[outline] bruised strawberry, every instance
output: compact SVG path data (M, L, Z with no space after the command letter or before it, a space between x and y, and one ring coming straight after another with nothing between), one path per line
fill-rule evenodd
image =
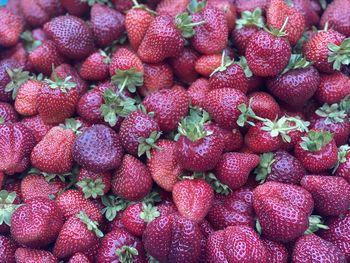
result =
M45 124L42 119L40 115L37 115L33 117L29 117L22 119L21 123L29 129L32 133L35 139L36 144L37 143L40 142L49 131L50 129L54 127L54 125L52 124Z
M25 263L29 262L44 263L57 263L58 259L50 252L46 250L42 250L26 248L18 248L15 253L15 255L16 263Z
M198 74L195 69L195 65L196 61L199 56L199 54L194 50L190 48L185 47L179 56L175 58L170 58L169 62L173 70L176 77L181 81L185 83L191 83L197 79L198 75Z
M1 246L0 253L0 257L3 263L16 263L15 254L16 248L17 250L17 245L9 238L4 236L0 236L0 248Z
M18 118L18 115L16 111L11 104L4 102L0 102L0 124L8 122L10 123L14 123L17 122Z
M350 36L350 25L348 21L349 19L350 6L350 2L347 0L343 1L339 0L332 1L334 2L329 3L327 7L322 15L320 22L320 27L322 28L328 23L330 28L331 28L343 34L348 37Z
M316 99L322 104L325 103L331 104L335 103L339 103L342 99L350 93L350 78L344 74L340 72L336 72L332 74L322 74L320 80L320 84L315 94Z
M0 8L0 22L2 26L0 30L0 46L7 47L13 46L16 45L20 37L20 35L23 29L23 24L21 18L6 8Z

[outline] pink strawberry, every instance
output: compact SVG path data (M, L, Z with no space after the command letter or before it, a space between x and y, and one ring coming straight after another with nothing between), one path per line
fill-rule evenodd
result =
M44 250L33 249L27 248L18 248L15 253L15 255L16 263L26 263L30 262L43 263L56 263L59 261L58 260L51 252Z
M16 263L15 254L15 252L17 248L17 244L16 244L9 238L5 236L0 236L0 254L1 262L4 263Z

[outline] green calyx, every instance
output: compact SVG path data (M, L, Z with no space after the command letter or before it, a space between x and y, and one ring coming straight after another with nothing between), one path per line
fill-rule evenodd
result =
M147 255L148 259L148 263L161 263L161 262L152 257L153 256Z
M57 76L54 66L53 64L52 67L52 72L54 80L48 79L48 78L43 81L47 84L48 84L51 89L60 89L63 93L67 93L67 91L72 89L75 88L76 88L76 84L70 81L72 77L70 76L68 76L63 80Z
M21 86L28 80L30 79L30 75L28 71L23 71L23 69L21 68L11 69L7 68L6 71L11 80L6 86L5 89L6 92L12 92L12 99L15 99L18 91Z
M226 71L228 67L232 65L235 62L232 60L227 56L226 57L225 51L226 50L224 50L221 57L221 62L220 66L215 69L210 75L210 77L214 75L215 73L220 72Z
M146 153L147 158L150 159L151 157L150 151L154 148L159 149L160 149L156 144L157 141L160 137L162 133L161 132L153 131L148 138L140 137L138 140L139 143L138 148L138 155L139 157Z
M3 117L0 117L0 124L3 124L5 121Z
M33 174L45 176L44 177L47 182L52 182L53 179L57 177L63 182L65 182L67 177L72 176L72 173L70 172L63 174L59 174L49 173L41 171L40 170L35 168L31 168L28 172L28 174Z
M338 152L338 159L336 164L333 169L332 173L334 174L338 168L340 164L345 163L347 160L347 155L350 151L350 146L348 145L343 145L339 147Z
M189 13L185 12L184 13L178 14L175 19L175 23L178 29L181 31L182 37L186 38L190 38L195 34L195 30L194 27L197 26L201 25L207 22L203 21L202 21L194 23L192 21L192 17Z
M82 188L83 193L85 198L89 198L91 197L95 199L100 196L103 196L104 194L105 184L103 183L101 178L97 178L96 180L93 179L88 177L83 179L75 184L81 188Z
M96 235L98 237L102 238L104 235L102 231L97 227L99 226L98 222L91 220L88 216L84 211L80 211L80 213L75 216L80 219L80 221L84 223L87 226L88 230L93 231Z
M109 123L109 125L113 127L115 126L117 122L119 117L125 117L129 115L129 114L137 109L135 100L129 97L123 95L119 90L118 94L111 89L106 89L103 94L104 104L101 105L100 110L105 122Z
M133 263L134 261L134 256L135 256L139 255L138 251L135 247L131 246L127 246L125 245L120 248L117 249L116 252L115 252L118 257L119 261L122 263Z
M151 205L153 204L148 204L142 203L142 212L140 214L140 218L146 222L149 223L155 219L156 218L160 216L160 213L157 208L157 207Z
M240 65L242 67L247 78L249 78L253 76L253 74L250 68L249 67L249 66L245 57L243 56L242 55L239 59L239 62L234 62Z
M22 33L20 37L22 41L23 39L25 49L30 53L31 52L42 44L42 42L38 40L35 39L32 34L31 31L27 30Z
M239 29L250 26L255 26L259 28L264 28L265 25L264 22L262 15L262 11L260 7L257 7L253 12L249 11L243 11L241 14L241 18L236 20L236 29Z
M123 70L117 69L114 74L111 78L112 83L118 85L119 90L122 91L126 88L132 93L135 93L137 87L142 86L144 81L143 72L139 72L134 68L132 68L127 70Z
M285 74L286 73L291 70L306 68L310 67L312 64L312 63L306 60L302 55L298 54L292 54L288 64L284 70L282 71L281 75Z
M323 224L323 221L321 216L315 215L311 215L309 218L309 228L303 233L306 234L311 234L316 232L320 229L325 229L325 230L329 229L329 227Z
M105 60L103 60L106 65L109 65L111 63L111 59L109 55L108 55L106 51L102 50L99 50L99 52L104 59Z
M109 221L113 221L116 216L118 212L123 210L129 205L129 201L125 200L120 197L118 197L111 195L105 196L107 195L103 195L101 199L103 204L106 207L101 210L102 215L103 214L105 214L106 219Z
M207 0L204 0L199 2L196 0L191 0L187 7L187 10L191 13L196 13L201 11L205 8L207 4Z
M107 5L107 6L111 7L113 6L111 1L109 0L80 0L81 1L79 2L86 3L91 7L95 4Z
M268 153L264 153L260 155L260 162L258 166L258 167L255 168L254 172L256 175L256 181L258 181L260 183L264 183L268 175L271 173L272 165L275 161L274 156L274 154L270 152Z
M205 111L204 110L200 111L195 109L190 109L190 115L186 117L179 123L178 130L179 134L185 136L190 140L194 142L195 141L199 140L208 136L212 134L212 132L207 131L204 129L204 125L210 118L209 114Z
M66 119L64 124L60 124L59 126L64 129L69 129L73 131L76 135L79 135L83 132L79 129L82 127L82 123L79 121L73 118L68 118L70 119Z
M316 109L316 114L321 117L326 118L325 120L325 124L340 123L344 122L347 118L348 119L347 113L343 110L340 109L340 105L335 103L336 104L328 105L330 104L325 104L317 110Z
M281 29L276 28L272 28L268 29L265 28L266 31L277 37L283 37L287 36L287 33L284 31L286 26L288 23L289 18L287 17L282 26Z
M333 69L340 71L342 65L349 65L350 63L350 38L346 38L339 46L330 42L327 46L329 51L328 54L328 61L329 63L333 63Z
M1 190L0 193L0 225L2 225L4 223L9 226L11 226L11 219L12 215L14 212L20 205L13 204L16 198L16 192L9 192L5 190Z
M256 232L260 235L262 234L262 228L260 223L258 219L256 217L255 228Z
M133 4L134 4L133 9L137 9L136 8L145 10L146 11L153 15L157 15L157 13L153 10L148 8L146 5L138 3L138 1L136 0L132 0Z
M342 111L343 111L348 114L350 113L350 95L348 95L340 101L339 105L339 109Z
M213 188L216 193L226 195L230 194L232 191L232 189L228 186L224 184L216 177L214 173L208 173L194 172L192 176L194 177L192 178L202 178L206 180Z
M322 131L310 131L307 136L308 137L301 137L302 141L300 144L303 150L315 152L319 151L333 139L333 134L327 131L326 132Z

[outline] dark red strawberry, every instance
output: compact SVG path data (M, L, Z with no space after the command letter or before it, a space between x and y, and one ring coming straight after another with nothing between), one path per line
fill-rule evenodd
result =
M260 263L267 262L268 252L259 236L251 227L243 226L231 226L225 229L217 231L210 235L207 242L207 262L253 262ZM234 251L243 251L239 253Z
M9 122L4 124L0 125L0 170L7 174L11 174L23 172L28 167L30 159L30 154L33 148L35 143L34 138L30 130L21 123L10 124Z
M293 262L298 263L305 262L305 260L309 260L311 262L320 262L324 261L333 262L346 262L346 259L342 251L330 242L323 239L316 235L312 234L310 235L305 235L299 238L296 242L294 246L292 256Z
M332 74L322 74L320 80L320 84L315 94L316 99L322 104L327 103L329 104L338 103L346 96L350 93L350 78L346 75L340 72L336 72Z
M191 0L181 0L177 1L167 0L161 0L156 9L157 14L163 15L167 15L174 16L174 17L178 14L185 12L190 1Z
M295 147L295 156L303 165L307 170L313 173L318 173L326 171L331 168L336 164L337 160L337 148L333 136L330 132L319 132L314 130L309 132L307 136L301 138L302 140Z
M16 263L15 254L16 248L17 250L17 245L9 238L5 236L0 236L0 256L1 260L0 262L5 263Z
M191 84L187 91L190 101L191 105L195 107L203 108L205 104L206 94L208 92L209 88L209 82L207 79L203 78L199 78Z
M88 83L83 80L78 73L75 68L68 64L61 64L56 68L55 72L58 77L58 78L63 79L70 77L71 82L75 83L76 85L76 89L80 96L87 92L88 90ZM51 75L51 80L55 80L55 76L53 72Z
M112 189L113 193L123 198L128 200L133 201L139 200L146 196L150 192L152 185L152 178L150 173L147 167L140 161L134 157L130 155L126 154L123 159L121 165L118 169L113 176L112 181Z
M55 202L46 198L39 197L30 200L16 210L13 214L11 220L11 235L19 244L34 248L45 247L56 240L57 236L63 225L63 215L58 206Z
M337 176L343 177L349 184L350 182L350 147L347 145L342 145L344 146L340 146L338 152L338 161L333 171L333 173Z
M152 221L147 227L144 233L143 238L145 249L153 258L162 262L172 262L177 263L184 262L193 263L198 262L198 259L201 253L201 240L202 234L198 225L192 221L176 214L169 214L171 215L161 216ZM182 249L179 250L178 244L182 244Z
M4 102L0 102L0 124L8 122L10 123L14 123L18 121L18 116L16 111L11 104Z
M199 56L199 55L195 50L185 47L179 56L175 58L171 58L169 62L173 70L176 77L181 81L185 83L190 83L194 82L197 78L198 77L198 73L196 72L195 67L196 61Z
M91 262L88 257L84 254L80 252L77 252L79 253L75 253L69 260L68 263L91 263Z
M83 20L74 16L68 16L61 16L53 19L49 22L44 25L44 30L48 37L54 41L60 53L65 56L69 58L78 60L86 57L92 52L94 47L92 31Z
M103 122L104 117L101 113L101 107L107 99L108 98L120 98L116 94L112 89L105 93L98 88L100 87L96 87L82 95L77 104L76 109L77 113L86 121L93 124L99 123ZM114 120L109 122L113 125L115 120L115 124L118 122L115 114L112 119L108 119L106 120ZM115 102L112 99L111 102Z
M43 263L57 263L58 259L50 252L46 250L42 250L26 248L18 248L15 253L15 257L16 263L26 263L30 262Z
M244 225L254 227L254 212L252 204L252 189L248 188L242 188L226 196L220 194L216 194L214 199L213 204L207 215L207 219L212 225L216 230L220 230L224 229L229 226Z
M279 104L276 101L271 95L265 92L254 92L249 94L248 99L250 102L251 109L259 116L263 118L266 118L272 120L277 119L275 118L279 116L280 110Z
M305 22L305 27L308 28L312 27L317 25L320 19L319 14L315 9L313 5L318 6L320 9L319 3L321 2L310 0L312 1L306 0L293 0L293 7L300 13L304 16ZM325 25L321 25L322 28Z
M260 158L260 162L259 166L255 169L254 173L256 174L256 180L262 183L266 181L273 181L288 184L292 184L299 185L301 180L306 174L306 172L300 161L290 154L288 152L280 150L274 153L263 153Z
M125 18L121 13L107 6L99 4L96 4L92 6L90 13L90 19L95 39L98 46L102 47L106 47L111 45L114 41L119 39L122 35L125 30L124 23Z
M304 177L301 181L301 186L307 190L312 194L315 204L315 211L324 216L337 216L346 213L350 205L350 184L348 184L346 180L340 177L326 176L322 176L310 175Z
M96 198L104 195L110 190L111 186L111 175L109 172L99 173L95 173L88 170L82 169L79 172L76 185L78 186L79 190L83 192L85 198L92 198L96 199Z
M6 8L0 8L0 22L2 26L0 30L0 46L6 47L10 47L16 45L19 39L23 29L23 24L21 18Z
M221 157L215 168L215 174L220 182L224 183L228 186L233 190L239 189L247 182L249 174L259 163L260 159L258 155L242 153L224 153Z
M158 91L149 95L144 99L143 103L145 107L148 112L154 112L154 118L157 122L161 131L166 132L170 132L176 130L181 119L185 117L188 112L189 103L189 99L187 94L185 90L180 86L175 85L172 89L167 89Z
M67 10L69 14L76 16L81 17L86 13L88 12L89 6L87 2L83 2L79 0L62 0L60 1L63 8Z
M271 241L267 239L262 239L262 241L264 244L264 245L268 252L268 261L266 262L275 263L287 263L288 261L288 252L284 244L280 242Z
M104 125L94 125L84 130L83 132L75 141L73 149L73 157L75 161L79 164L85 169L95 172L103 172L117 168L120 164L123 156L123 151L119 137L114 130Z
M309 217L313 209L314 202L310 193L304 189L298 186L288 184L284 184L276 182L267 182L255 188L253 192L253 206L259 221L260 230L269 240L280 241L290 241L302 235L309 228Z
M52 124L45 124L39 114L38 116L30 117L22 119L21 123L25 126L31 131L35 138L35 142L37 143L41 141L44 137L54 125Z
M320 27L322 28L328 23L330 28L331 28L343 34L348 37L349 35L350 37L350 25L348 21L349 19L350 6L350 2L347 0L343 1L339 0L335 0L327 5L327 7L321 17L320 23Z
M125 262L144 263L148 262L145 253L143 246L141 241L130 234L126 231L122 229L118 229L110 232L103 238L97 254L96 262L100 263L119 262Z

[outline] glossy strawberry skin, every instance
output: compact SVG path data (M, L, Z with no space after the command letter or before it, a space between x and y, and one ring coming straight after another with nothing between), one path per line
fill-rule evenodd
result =
M327 22L329 23L329 27L343 34L348 37L349 35L350 37L350 25L348 21L349 17L348 15L350 11L350 3L348 0L344 1L336 0L329 4L322 15L320 22L320 27L323 28Z
M0 118L2 118L4 122L4 123L9 122L9 123L13 123L17 122L18 118L18 115L16 111L12 105L8 103L4 102L0 102Z
M260 29L254 26L247 26L240 29L236 29L232 30L231 37L231 38L233 42L237 48L240 55L244 55L246 51L247 46L251 37L260 30Z
M251 108L257 116L264 118L271 119L269 120L274 120L279 116L280 110L279 104L276 101L271 95L265 92L254 92L250 94L249 93L248 100L250 103Z
M269 1L267 0L237 0L236 3L237 8L237 12L241 13L242 12L246 10L248 10L252 12L258 7L259 7L263 10L265 10L267 7L269 3Z
M26 263L30 262L43 263L56 263L59 261L58 260L51 252L44 250L33 249L27 248L18 248L15 253L15 255L16 263Z
M304 189L298 186L290 185L274 182L267 182L255 188L253 194L253 206L256 213L264 235L269 239L275 241L290 241L302 235L309 225L308 219L313 209L314 203L311 194Z
M142 235L146 228L147 224L140 216L140 214L143 210L141 201L136 203L132 204L123 211L121 218L121 222L126 230L131 234L135 236L142 237Z
M195 63L199 56L198 52L190 48L185 47L181 54L178 57L169 59L169 62L176 77L181 81L185 83L189 83L189 84L193 82L197 79L198 75L198 74L195 69Z
M0 23L3 25L0 30L0 45L4 47L7 47L14 46L18 41L23 28L23 25L20 17L16 15L6 8L1 8L0 11Z
M54 125L52 124L45 124L42 119L40 115L36 115L36 116L24 118L22 119L21 123L29 129L32 133L35 139L36 144L37 143L40 142L49 131L50 129L54 127Z
M28 201L25 205L23 205L17 209L12 216L11 221L11 234L17 242L25 246L34 248L45 247L54 241L57 237L63 225L63 215L59 208L54 201L44 198L39 197Z
M330 104L337 103L350 93L350 78L344 74L340 72L336 72L332 74L322 74L320 80L320 84L315 94L316 99L322 104L326 103Z
M80 117L81 117L88 122L94 124L103 122L103 117L100 111L100 107L104 102L103 97L103 93L99 88L95 88L91 90L82 95L77 103L76 110Z
M214 54L210 55L203 55L198 58L195 63L195 70L200 74L205 77L210 77L214 70L219 67L221 63L221 59L222 55L220 54Z
M110 75L113 76L116 72L116 70L123 70L136 69L136 71L141 72L143 73L144 71L143 65L139 57L132 51L126 48L120 48L115 52L113 53L112 58L109 69L110 71Z
M302 0L294 0L293 2L294 6L293 7L300 13L304 16L305 20L305 27L309 28L313 26L313 25L317 25L320 19L318 12L315 9L313 5L313 4L318 5L318 3L314 1ZM325 27L321 25L320 27L323 28Z
M102 81L109 77L109 65L110 64L106 63L106 59L99 51L92 53L90 56L85 59L80 68L80 69L79 73L82 78L86 80L98 80Z
M17 246L11 239L5 236L0 236L0 258L1 258L0 262L3 263L16 263L15 257L15 253Z
M40 90L44 85L43 83L35 80L27 80L18 90L16 96L15 103L15 107L16 111L22 115L27 116L32 116L38 114L36 104L36 100Z

